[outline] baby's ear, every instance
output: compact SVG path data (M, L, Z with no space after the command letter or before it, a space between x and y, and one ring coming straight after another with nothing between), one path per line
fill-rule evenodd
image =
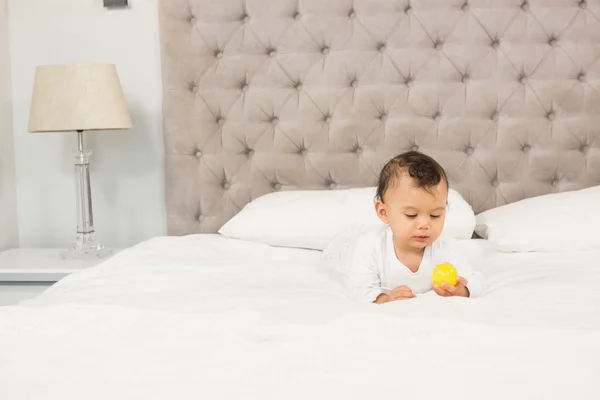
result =
M389 219L387 215L387 211L386 206L381 200L377 200L375 204L375 209L376 213L380 220L382 220L384 223L389 224Z

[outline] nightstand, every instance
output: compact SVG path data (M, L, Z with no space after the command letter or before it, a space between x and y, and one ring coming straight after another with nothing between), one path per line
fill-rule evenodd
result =
M0 306L7 305L13 305L36 296L64 277L76 271L94 266L107 259L75 260L63 260L58 256L62 249L10 249L0 253Z

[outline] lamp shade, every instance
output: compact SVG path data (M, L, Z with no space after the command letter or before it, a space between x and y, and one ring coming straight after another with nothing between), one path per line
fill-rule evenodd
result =
M28 132L46 132L88 130L107 130L128 129L132 128L132 123L115 65L111 64L92 64L54 65L37 67L35 74Z

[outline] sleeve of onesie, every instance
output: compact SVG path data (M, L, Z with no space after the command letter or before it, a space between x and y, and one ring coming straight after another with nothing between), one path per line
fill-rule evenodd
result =
M375 251L380 244L372 235L366 235L357 239L347 259L344 267L341 272L343 282L350 296L356 300L372 303L383 291L381 287L381 281L378 270L378 263Z
M446 243L444 247L444 252L449 262L454 265L457 270L459 276L463 277L468 281L467 286L471 297L474 298L479 297L485 293L487 289L487 287L484 276L481 272L475 269L463 254L450 243Z

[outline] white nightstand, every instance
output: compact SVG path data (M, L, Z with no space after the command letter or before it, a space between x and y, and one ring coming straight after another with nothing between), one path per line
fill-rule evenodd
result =
M60 249L12 249L0 252L0 306L14 304L33 297L41 293L53 284L59 280L75 271L91 267L107 259L77 260L64 260L59 258Z

